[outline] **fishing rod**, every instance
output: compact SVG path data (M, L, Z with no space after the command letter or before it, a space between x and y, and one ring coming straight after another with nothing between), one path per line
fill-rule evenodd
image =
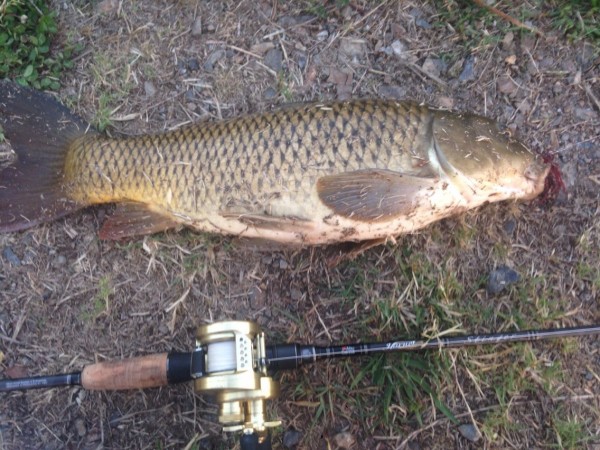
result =
M189 381L194 381L195 392L215 394L219 409L218 421L226 432L241 432L240 443L242 450L271 450L269 429L281 425L279 420L267 420L266 401L279 395L279 384L270 375L278 371L296 369L304 365L327 359L384 353L407 352L520 342L591 335L600 333L600 325L538 330L532 330L487 334L441 337L426 340L422 339L326 346L319 346L291 343L266 346L264 333L254 321L225 321L197 327L195 351L185 353L177 352L157 354L110 362L103 362L85 366L81 371L65 374L0 380L0 392L68 386L80 386L89 390L120 390L148 388Z

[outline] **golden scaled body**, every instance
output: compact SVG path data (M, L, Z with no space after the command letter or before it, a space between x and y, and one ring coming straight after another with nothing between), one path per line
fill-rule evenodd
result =
M210 123L199 123L163 134L114 139L99 134L70 131L71 137L66 144L59 190L63 203L79 206L97 203L114 202L122 204L104 226L101 236L114 238L157 231L183 224L200 230L300 244L322 244L341 241L380 239L415 230L444 217L486 202L515 198L531 198L541 192L549 169L521 144L509 141L490 120L475 116L462 116L435 110L409 102L361 100L341 103L299 105L271 112ZM2 225L2 201L0 196L0 229Z

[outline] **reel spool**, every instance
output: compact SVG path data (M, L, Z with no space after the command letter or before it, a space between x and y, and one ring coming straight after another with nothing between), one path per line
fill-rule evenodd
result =
M267 439L269 433L268 429L281 425L281 421L266 421L266 399L276 398L279 393L279 383L267 375L266 351L264 334L256 323L247 321L226 321L198 327L196 337L196 347L205 349L205 371L203 376L194 380L194 388L197 393L213 393L219 406L219 421L223 426L223 430L231 432L242 431L244 435L258 434L259 441Z

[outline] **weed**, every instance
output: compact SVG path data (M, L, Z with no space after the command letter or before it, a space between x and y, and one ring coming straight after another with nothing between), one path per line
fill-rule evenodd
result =
M100 315L108 311L109 309L109 298L112 293L112 288L110 280L108 277L104 277L99 280L98 291L93 301L92 309L83 311L80 315L80 320L88 322L94 320Z
M80 44L68 45L60 51L51 52L51 43L58 30L56 19L56 12L50 10L45 1L41 0L22 1L18 0L10 0L0 3L0 78L14 78L19 84L40 89L51 89L55 90L60 87L59 78L63 70L73 68L72 55L82 49Z
M572 40L587 39L594 41L600 40L600 0L579 0L561 1L555 0L549 2L551 19L554 26L562 31Z
M561 449L575 449L582 448L585 443L593 439L585 429L584 425L585 424L573 417L564 418L564 412L559 409L552 414L552 427L555 433L557 444L554 446Z

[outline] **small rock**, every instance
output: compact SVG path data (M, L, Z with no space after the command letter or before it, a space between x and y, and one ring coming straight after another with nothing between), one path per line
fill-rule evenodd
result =
M531 104L528 99L524 99L518 106L518 111L522 114L528 114L531 110Z
M4 370L4 376L11 379L18 378L23 378L28 376L28 372L26 367L22 365L17 364Z
M279 268L282 269L287 269L289 265L288 264L284 259L280 259L279 262Z
M3 248L2 255L9 263L16 267L21 265L21 262L14 252L11 247L7 246Z
M596 118L596 113L593 109L589 108L582 108L578 107L574 109L575 116L576 118L583 121L590 120Z
M61 266L66 264L67 260L67 258L63 255L58 255L54 261L54 265L57 266Z
M391 99L398 100L406 98L406 88L394 85L386 85L384 84L379 87L378 91L378 95L383 98L387 99Z
M272 42L261 42L251 46L250 50L251 52L262 56L264 54L268 51L275 48L275 44Z
M146 97L150 98L154 96L155 95L157 91L155 86L154 85L151 81L145 81L144 84L144 89Z
M585 374L585 380L588 381L593 381L594 379L594 377L592 373L588 371Z
M497 85L498 91L504 94L510 95L515 93L518 87L517 86L511 78L506 76L505 76L498 78Z
M184 94L187 101L192 102L196 100L196 93L194 89L193 88L191 89L186 90L185 94Z
M477 442L481 437L479 430L473 424L469 423L470 424L463 424L458 427L459 431L463 437L471 442Z
M268 87L263 94L263 97L267 100L271 100L277 97L277 91L276 89L272 87Z
M210 72L214 71L214 65L221 59L225 56L225 51L221 49L212 52L208 57L203 66L203 67L206 71Z
M504 230L506 233L509 236L513 234L516 228L516 222L514 219L510 219L506 221L503 226Z
M445 65L441 59L437 58L427 57L422 66L422 69L426 72L437 77L439 77Z
M75 428L79 437L82 437L86 435L87 430L84 422L83 419L77 419L75 422Z
M437 100L437 105L442 108L450 110L453 109L454 105L454 99L450 97L444 96L439 96Z
M514 33L511 31L510 30L504 37L502 41L502 48L505 50L509 49L511 46L513 42L514 38Z
M348 432L342 432L340 433L339 433L334 436L334 440L337 446L343 449L349 449L354 445L356 441L353 435Z
M365 54L367 48L366 41L362 39L354 38L343 38L340 43L339 49L340 53L342 53L350 57L359 57Z
M177 63L177 70L179 75L184 76L187 72L187 67L184 61L183 60L179 60Z
M296 447L300 442L302 437L302 433L296 430L289 430L284 433L283 440L283 444L285 448L290 449Z
M560 169L563 180L567 188L573 187L576 183L578 179L578 172L575 161L569 161L563 165Z
M403 42L399 40L394 40L390 46L392 53L402 59L408 59L407 51L407 47Z
M553 92L555 95L559 95L563 93L564 91L564 85L559 81L558 81L554 83L553 88Z
M329 36L329 32L326 30L321 30L316 36L317 41L321 42L325 41L328 37Z
M290 291L290 295L292 299L292 300L297 301L301 300L303 295L301 290L300 290L296 288L292 288Z
M212 33L216 31L216 27L214 23L210 23L206 25L206 30L207 32Z
M465 61L463 67L463 68L459 76L459 81L465 83L463 82L471 81L475 79L474 66L474 58L472 57L468 57Z
M420 9L416 8L412 8L409 12L409 15L413 17L415 20L415 24L420 27L426 29L430 29L431 25L423 17L423 13Z
M202 33L202 23L201 18L199 15L194 21L192 25L191 31L191 35L195 37L200 36Z
M200 69L200 65L198 59L196 58L190 58L187 62L187 67L192 71L196 71Z
M282 69L283 54L281 50L274 48L267 52L264 58L264 64L276 72L280 72Z
M298 21L296 17L290 16L283 16L278 19L277 23L282 27L286 28L294 26L298 24Z
M426 20L422 18L418 18L415 20L415 24L419 27L425 29L429 29L432 27L430 23Z
M520 276L517 272L510 268L506 266L499 266L496 270L492 271L489 276L487 286L487 292L490 294L496 294L501 292L508 286L517 282L520 280Z
M103 0L97 4L96 8L99 13L103 13L105 14L117 9L119 6L119 0Z
M298 66L300 70L304 70L306 66L308 60L306 55L302 53L298 53L296 57L296 59Z

